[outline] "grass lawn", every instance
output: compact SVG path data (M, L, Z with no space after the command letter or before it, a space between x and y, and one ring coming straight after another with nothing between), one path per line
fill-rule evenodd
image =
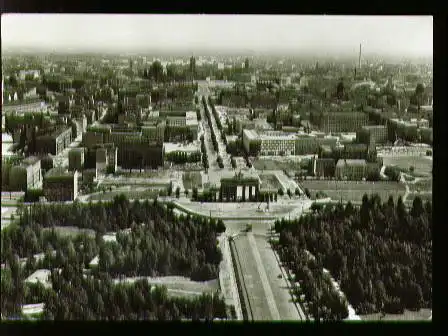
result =
M275 175L271 174L262 174L264 175L260 175L261 183L262 188L267 188L277 190L282 187L278 179Z
M381 313L372 314L364 315L359 315L363 321L378 321L382 320L391 321L430 321L428 320L432 315L431 309L421 309L418 311L413 311L405 310L403 314L386 314L383 318Z
M433 202L432 201L432 192L426 192L424 193L411 193L407 196L406 201L406 202L408 205L412 205L414 199L418 196L421 198L424 203L427 201Z
M397 182L383 181L379 182L357 181L338 181L313 180L309 181L300 181L301 187L309 189L309 190L313 198L318 191L324 192L329 197L335 200L342 198L343 201L361 202L362 198L365 193L369 195L375 193L379 195L383 201L387 201L391 194L396 200L399 195L403 196L406 190L404 185Z
M420 180L413 184L409 184L410 191L412 192L416 191L427 192L432 192L432 178L430 179Z
M202 188L202 177L199 171L192 171L190 172L184 172L182 177L183 181L184 188L191 190L193 187Z
M258 158L254 161L253 165L255 169L260 170L280 170L293 171L300 170L300 166L299 162L289 161L286 160L278 161L272 159L268 159Z
M107 191L104 193L97 194L89 196L89 200L100 200L104 201L113 200L115 196L123 194L129 199L144 199L148 198L151 199L159 195L159 191L152 189L146 189L144 190L119 190Z
M419 176L431 176L432 173L433 161L425 157L392 156L384 156L383 161L384 165L389 166L396 166L402 170L409 173L409 169L412 165L414 168L414 173L410 175Z

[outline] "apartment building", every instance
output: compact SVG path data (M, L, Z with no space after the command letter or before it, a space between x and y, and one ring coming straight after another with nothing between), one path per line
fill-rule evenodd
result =
M29 189L33 189L40 188L42 184L41 161L38 157L32 156L26 158L18 165L11 167L9 174L9 186L10 190L15 191L26 191Z
M295 155L300 155L313 154L317 152L319 147L319 144L315 136L310 135L306 134L299 134L296 136L295 149Z
M356 138L357 142L369 145L380 144L385 144L388 140L388 136L387 127L384 125L376 125L372 126L363 126L356 134Z
M322 131L326 133L357 132L361 127L369 125L368 115L364 113L360 112L338 112L311 113L310 118L312 123L319 126Z
M350 180L361 180L366 177L367 168L367 164L366 160L362 160L354 159L356 160L348 159L339 159L336 165L335 172L335 177L341 180L345 179Z
M36 137L36 153L57 155L70 145L72 140L72 132L71 128L66 126L62 126L57 128L49 134L43 135Z
M76 199L78 195L78 173L76 170L72 172L65 169L61 167L57 167L48 171L44 177L43 182L43 191L45 198L49 201L72 201Z

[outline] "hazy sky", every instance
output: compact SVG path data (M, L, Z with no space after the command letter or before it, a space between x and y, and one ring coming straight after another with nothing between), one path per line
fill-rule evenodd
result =
M363 46L363 53L377 53L396 56L432 56L433 48L433 22L431 16L308 16L252 15L146 15L74 14L2 14L1 27L2 49L6 50L17 47L46 49L63 51L69 48L80 51L113 50L119 52L128 51L175 50L189 52L197 50L221 50L232 49L236 51L249 50L261 52L268 50L357 54L361 42Z

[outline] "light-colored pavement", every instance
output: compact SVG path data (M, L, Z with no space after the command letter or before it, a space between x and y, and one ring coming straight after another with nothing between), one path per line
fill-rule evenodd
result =
M272 320L280 320L280 316L274 297L271 287L269 283L263 263L256 243L254 238L253 233L249 232L247 236L250 247L253 254L256 266L261 282Z

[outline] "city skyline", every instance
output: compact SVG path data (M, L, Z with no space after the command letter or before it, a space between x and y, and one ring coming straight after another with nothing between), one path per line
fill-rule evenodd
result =
M431 57L433 52L433 29L431 16L304 16L278 15L132 15L88 14L8 14L2 16L2 50L9 51L21 48L36 49L40 51L119 52L150 52L154 51L194 53L207 52L239 52L289 55L295 53L348 56L357 57L360 43L363 47L363 55L376 54L397 57Z

